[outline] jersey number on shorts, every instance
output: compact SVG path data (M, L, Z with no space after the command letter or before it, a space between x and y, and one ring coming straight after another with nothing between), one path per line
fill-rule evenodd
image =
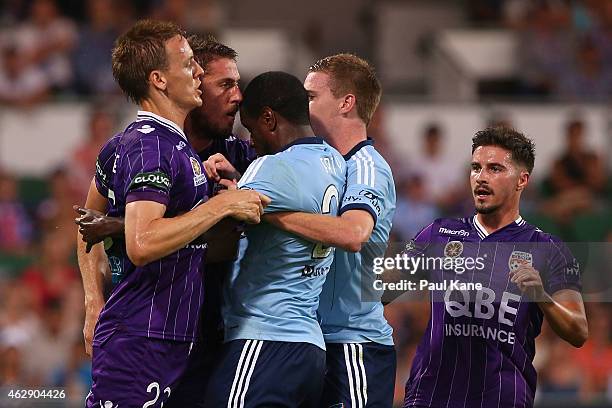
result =
M147 392L149 393L153 392L154 388L156 393L155 398L149 401L145 402L145 404L143 404L142 408L147 408L153 406L157 401L160 395L160 387L159 383L155 382L153 382L149 384L147 388ZM166 399L170 397L171 391L170 387L166 387L163 392L167 395ZM161 404L161 408L163 408L163 401Z

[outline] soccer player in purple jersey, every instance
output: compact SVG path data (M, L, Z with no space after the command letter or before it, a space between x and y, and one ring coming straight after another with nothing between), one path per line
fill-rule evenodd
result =
M138 117L122 134L117 144L112 183L114 189L111 210L112 215L125 217L125 246L116 249L123 279L115 286L99 317L93 340L92 387L86 402L87 407L110 406L151 406L166 401L186 369L189 354L197 333L202 295L202 273L200 266L205 250L204 245L189 245L194 239L228 216L244 222L258 223L266 198L256 193L237 195L235 190L209 199L209 187L199 158L187 142L182 126L189 111L201 105L200 76L203 72L181 30L172 22L140 21L118 39L113 50L113 74L125 94L140 106Z
M196 60L203 67L204 73L201 78L202 106L191 111L185 122L185 132L191 145L203 161L215 153L222 153L241 174L257 156L250 143L232 135L235 114L242 99L242 95L238 86L240 78L236 64L236 52L212 37L204 38L193 35L188 38ZM109 191L113 191L110 185L118 135L108 141L100 153L96 165L96 174L91 184L86 203L83 207L74 206L80 217L75 220L80 227L77 239L79 264L82 275L85 292L86 314L83 332L87 354L91 356L91 344L95 323L104 304L103 278L108 268L108 262L101 245L95 245L107 237L123 237L124 233L123 219L103 216L107 212ZM203 316L203 327L216 327L220 321L219 308L215 299L219 297L212 289L219 287L218 280L231 265L230 261L207 266L208 273L205 277L205 291L212 290L211 296L205 296L205 303L209 303L216 308Z
M235 114L243 97L237 84L240 79L236 64L236 52L212 37L205 38L193 35L188 38L196 60L203 67L204 73L200 79L203 105L191 111L185 120L185 130L190 144L203 160L216 153L224 154L241 174L256 157L256 153L248 141L241 140L231 135ZM233 261L217 262L211 259L209 247L204 278L204 298L202 318L200 324L200 338L191 352L188 370L179 386L165 405L169 407L190 405L197 406L196 397L203 397L202 392L193 392L205 387L211 368L216 362L223 335L222 319L220 313L222 280L233 265ZM104 216L105 206L97 211L87 208L75 208L81 216L76 221L81 227L78 239L80 248L79 259L85 289L87 310L84 331L86 350L91 350L91 340L95 323L105 301L100 282L103 275L92 266L97 264L101 270L109 264L100 245L95 245L110 236L122 239L124 232L123 219ZM106 144L98 158L94 189L88 196L88 200L100 196L104 205L109 192L116 145L115 137ZM224 246L229 246L222 252L232 256L232 245L228 245L224 236ZM87 254L90 247L92 252Z
M587 340L588 328L582 299L579 264L564 243L523 220L519 214L520 196L527 186L534 166L535 153L532 141L512 129L497 127L477 132L473 139L470 180L477 215L461 219L438 219L421 231L407 247L405 253L414 258L430 259L441 258L455 262L473 259L471 267L444 272L440 266L432 266L425 275L429 283L447 283L437 291L430 291L431 305L431 318L416 353L406 389L404 407L488 408L492 407L523 408L533 406L537 375L532 363L535 353L535 342L544 317L559 337L578 348ZM482 289L464 290L452 284L452 279L459 277L465 283L481 283Z

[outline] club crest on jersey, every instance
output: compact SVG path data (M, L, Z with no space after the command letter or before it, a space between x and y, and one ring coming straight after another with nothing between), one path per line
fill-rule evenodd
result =
M460 256L463 252L463 243L459 241L450 241L445 245L444 250L444 254L446 257L453 258Z
M194 158L195 157L190 157L190 161L194 174L194 186L198 186L203 184L206 183L206 176L202 171L201 165L198 159Z
M509 257L508 264L510 271L514 271L518 270L521 266L526 265L533 266L533 258L531 253L520 251L513 251Z

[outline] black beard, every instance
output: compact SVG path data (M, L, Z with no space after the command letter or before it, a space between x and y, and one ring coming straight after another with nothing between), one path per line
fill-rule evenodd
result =
M231 129L228 131L223 131L217 128L211 127L209 122L202 116L197 114L192 114L187 118L187 122L189 122L189 128L192 137L201 138L211 139L215 140L224 139L231 135Z
M476 211L477 213L485 215L490 214L496 211L500 208L500 206L480 207L477 204L476 206Z

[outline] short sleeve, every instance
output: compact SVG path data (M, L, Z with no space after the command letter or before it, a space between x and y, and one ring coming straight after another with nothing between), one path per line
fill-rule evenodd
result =
M104 144L96 160L96 171L94 177L96 187L99 193L108 199L114 200L114 193L111 186L116 156L116 150L118 138L116 135Z
M381 168L372 158L367 156L367 151L363 150L354 154L347 163L347 182L346 191L339 212L341 214L347 211L356 209L368 212L372 217L376 225L378 217L385 212L384 206L388 204L385 199L390 193L388 189L390 174L385 168Z
M135 201L154 201L167 206L169 202L169 194L175 178L176 170L172 167L177 165L178 161L177 152L174 146L165 139L153 134L142 137L126 148L121 158L123 172L127 175L126 190L126 204Z
M294 171L290 165L286 161L270 155L264 156L256 160L249 166L239 182L238 187L242 189L252 189L264 194L270 198L272 202L265 208L265 213L285 211L298 211L303 210L299 192L300 186Z
M545 291L551 295L560 290L567 289L571 289L580 292L582 288L580 265L579 263L565 243L553 237L546 245L550 245L549 252L550 255L546 271L542 275Z

